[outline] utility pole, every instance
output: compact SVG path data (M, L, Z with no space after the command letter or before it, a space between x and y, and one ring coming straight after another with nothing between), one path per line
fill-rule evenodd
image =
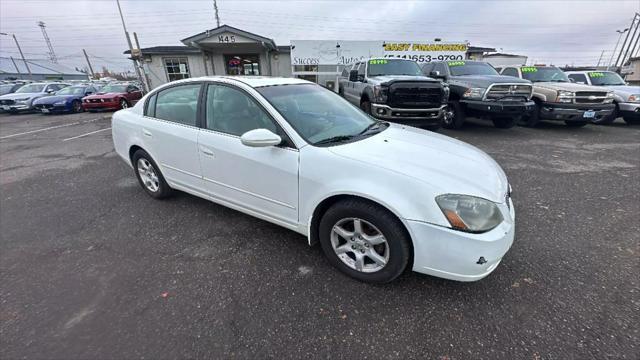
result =
M27 70L28 70L30 80L31 79L33 79L33 76L28 64L25 58L17 39L15 35L16 34L11 34L18 49L21 56L22 60L24 63ZM4 35L7 36L10 34L6 33L0 33L0 35Z
M218 10L217 4L217 0L213 0L214 6L215 15L215 19L217 24L217 27L220 27L220 20Z
M54 63L57 63L57 58L56 56L49 37L48 36L46 30L46 26L44 22L40 21L36 23L41 29L43 36L48 48L49 52L49 56L50 60Z
M83 52L89 68L91 74L91 78L94 79L95 79L95 74L94 72L91 64L89 58L85 49L82 49Z
M607 70L610 70L611 64L616 51L620 41L623 34L629 30L629 28L626 28L622 30L616 30L617 33L619 33L619 37L617 41L611 56L609 63L607 67Z
M119 0L116 0L123 27L123 28L125 35L130 51L131 57L133 62L137 77L142 84L144 84L144 80L141 73L139 68L138 63L134 55L133 47L129 35L128 31L127 31Z
M142 72L144 76L145 82L142 83L144 88L143 90L146 92L150 91L151 87L151 83L147 73L144 69L144 59L143 55L138 39L137 33L135 31L134 34L134 38L136 46L139 52L138 57L139 62Z

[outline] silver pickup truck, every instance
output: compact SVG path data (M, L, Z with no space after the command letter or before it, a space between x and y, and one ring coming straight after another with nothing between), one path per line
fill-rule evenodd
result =
M431 130L436 130L441 126L449 94L449 87L439 80L424 76L418 64L414 61L401 59L372 58L358 62L347 68L339 82L339 93L346 99L356 105L369 114L380 119L422 127Z

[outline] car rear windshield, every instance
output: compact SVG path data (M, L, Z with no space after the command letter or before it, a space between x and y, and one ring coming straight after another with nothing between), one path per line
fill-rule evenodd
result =
M112 92L115 93L122 93L126 92L127 86L128 85L120 85L110 84L112 85L107 85L101 88L99 92L108 93Z
M45 86L45 84L29 84L23 86L16 91L16 93L37 93L42 92Z
M486 63L471 62L459 61L453 61L448 63L449 69L452 76L477 75L499 75L497 71L490 65Z
M625 81L616 73L612 72L589 72L588 75L590 77L592 85L601 86L625 85Z
M527 80L534 82L568 82L570 81L567 75L562 71L558 68L554 67L542 67L529 66L525 67L521 67L522 77Z
M413 61L408 60L390 59L373 59L368 61L368 75L369 77L385 75L400 75L423 76L422 72L418 64Z

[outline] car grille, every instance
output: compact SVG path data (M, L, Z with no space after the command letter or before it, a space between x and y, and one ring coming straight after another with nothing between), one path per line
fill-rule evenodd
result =
M15 104L15 101L13 100L0 100L0 105L11 105Z
M443 95L442 86L438 83L395 82L391 84L389 88L388 99L388 105L397 108L405 108L409 109L414 108L436 108L441 107Z
M532 91L532 86L525 84L495 84L491 86L485 95L485 100L518 100L520 101L527 100L530 98Z
M97 103L104 102L104 100L102 99L89 99L89 102L93 103Z
M606 98L606 92L575 92L575 103L581 103L600 104L604 102Z
M53 108L53 104L40 104L33 106L38 109L49 109Z

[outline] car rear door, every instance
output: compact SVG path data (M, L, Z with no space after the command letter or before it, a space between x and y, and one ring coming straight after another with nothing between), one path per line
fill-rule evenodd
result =
M299 153L264 107L244 90L228 84L208 83L204 98L203 120L198 142L199 154L205 187L210 195L218 201L233 206L238 207L290 227L295 226L298 220L298 161ZM249 147L241 143L240 136L246 132L257 128L266 128L286 139L281 146L259 147Z
M153 158L161 169L162 174L171 186L183 187L204 194L197 142L199 130L197 126L197 116L202 83L188 83L169 87L160 91L149 98L145 108L145 115L140 122L140 136L143 140L145 149Z

